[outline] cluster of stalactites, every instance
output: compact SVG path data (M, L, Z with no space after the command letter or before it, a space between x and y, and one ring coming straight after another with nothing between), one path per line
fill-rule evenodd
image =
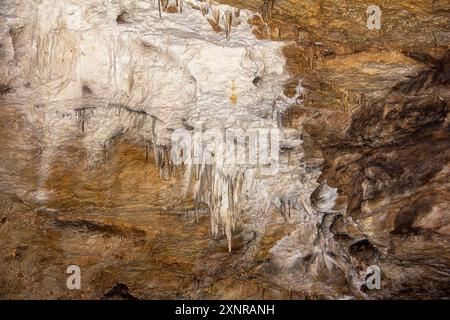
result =
M206 18L216 32L224 31L228 40L230 39L231 31L233 27L237 27L240 23L240 9L231 8L223 9L217 6L213 6L209 0L187 0L190 5L195 9L200 11Z
M159 145L153 144L153 148L155 163L158 169L160 178L164 180L169 180L176 175L179 170L182 166L182 164L177 164L177 161L174 160L174 154L170 145ZM149 147L146 146L146 162L148 159L147 151Z
M231 253L232 246L232 234L235 228L240 211L238 204L243 185L245 175L243 170L237 166L233 167L219 167L214 164L206 164L201 166L197 165L192 165L192 177L197 180L194 190L194 202L196 213L201 204L206 204L210 211L211 230L213 235L217 236L221 233L226 236L228 243L228 248Z
M272 111L272 116L277 125L278 128L292 127L293 119L293 106L291 106L283 110L278 110L274 107Z
M229 252L232 247L232 235L240 212L239 201L245 177L245 168L235 165L200 162L198 165L194 158L194 152L187 158L169 144L157 144L155 131L156 117L151 116L153 138L145 143L145 162L149 161L150 148L153 148L155 163L159 171L160 179L169 180L186 167L190 169L194 188L194 204L196 213L202 204L206 204L210 210L212 235L217 236L222 233L227 238ZM103 144L104 158L109 159L115 142L128 131L135 130L139 131L143 127L148 116L145 112L136 111L120 105L107 105L108 110L115 110L121 118L120 126L114 127ZM75 109L82 132L84 133L86 123L98 108L93 107ZM179 157L184 158L181 162Z
M126 131L139 131L143 127L148 116L152 117L152 125L154 126L156 121L156 117L148 115L145 111L135 110L123 105L117 104L109 104L99 107L94 107L90 106L78 108L74 110L76 114L79 121L79 125L82 132L85 133L85 127L90 117L97 111L101 110L107 112L114 111L119 118L121 123L123 123ZM152 132L156 131L153 127Z
M175 8L177 12L183 13L183 0L157 0L158 2L159 17L161 18L162 16L162 12L166 12L168 9L169 8Z
M231 252L232 244L232 236L240 211L239 202L239 198L242 192L245 175L245 169L236 165L229 165L203 162L197 163L194 159L194 151L190 158L176 151L178 149L168 145L153 145L155 160L156 164L159 169L160 177L167 180L174 176L180 170L189 170L191 177L191 184L193 191L194 208L197 216L202 204L206 205L209 209L210 213L211 230L213 235L217 236L221 234L226 236L228 243L228 248Z
M85 131L85 127L87 123L89 117L93 112L96 109L93 107L82 107L84 108L79 108L75 109L75 113L76 113L78 119L78 123L81 131L83 134Z

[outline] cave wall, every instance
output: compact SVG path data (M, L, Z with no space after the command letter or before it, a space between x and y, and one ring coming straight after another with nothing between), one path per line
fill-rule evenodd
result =
M2 270L13 270L0 277L0 296L30 298L40 297L99 298L118 282L126 282L136 296L144 298L448 298L448 276L450 272L449 217L450 71L449 67L450 1L224 1L212 2L186 1L183 10L171 7L159 17L156 2L138 1L5 1L1 3L0 90L0 147ZM255 127L280 128L280 168L276 175L264 175L247 167L213 168L172 165L170 158L171 134L181 128L191 132L199 122L206 128ZM64 287L64 267L77 261L83 268L90 287L81 292L67 292ZM383 290L367 290L363 282L368 265L381 266ZM367 5L378 4L382 11L382 29L367 30ZM215 21L214 12L233 12L235 19L228 33L226 20ZM220 195L224 191L231 200L225 206ZM29 273L30 261L37 261Z
M348 203L345 213L336 215L330 229L337 241L348 248L351 260L362 269L376 262L390 279L386 283L393 296L411 295L417 297L447 294L446 276L449 256L448 243L449 205L448 201L449 81L449 1L443 1L302 1L221 1L244 7L249 6L260 12L262 17L255 21L258 37L294 41L296 45L286 46L287 67L293 74L302 74L302 84L306 90L304 107L306 116L303 140L311 154L323 153L325 166L320 180L339 190L340 195ZM369 30L366 26L367 17L366 8L372 4L378 5L382 11L381 30ZM325 191L318 189L313 196L319 202L324 200Z

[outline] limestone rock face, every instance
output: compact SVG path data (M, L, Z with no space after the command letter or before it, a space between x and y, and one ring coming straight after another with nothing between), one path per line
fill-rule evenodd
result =
M362 1L160 1L81 1L30 1L8 0L0 4L0 298L75 298L79 299L144 298L294 299L315 298L363 299L370 298L448 298L450 267L450 119L449 112L450 90L450 3L446 1L399 1L391 4ZM220 163L220 149L231 130L247 134L248 140L231 140L237 151L235 163ZM193 142L198 133L213 148L204 153L214 161L197 163L195 147L180 148L186 141ZM81 267L81 290L68 290L66 268L70 265ZM367 29L368 7L373 3L382 10L380 30ZM371 290L365 282L369 265L381 269L381 290ZM250 151L253 132L258 133L258 148L265 145L277 152Z

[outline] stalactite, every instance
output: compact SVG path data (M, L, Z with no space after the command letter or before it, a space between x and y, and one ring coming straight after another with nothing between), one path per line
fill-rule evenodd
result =
M151 124L152 132L152 139L155 144L156 142L156 124L157 118L155 116L151 116L152 120L152 126Z
M110 157L112 146L113 141L108 139L103 143L103 147L104 159L106 160L110 158Z
M161 9L161 0L158 0L158 4L159 18L161 19L162 18Z
M272 13L274 6L274 0L264 0L262 11L262 17L265 22L268 22L272 17Z
M218 32L225 31L226 37L229 41L232 28L240 25L241 19L240 20L241 13L241 9L230 8L224 9L219 8L212 5L210 1L191 1L187 2L195 9L200 11L203 16L207 16L207 19L213 28L214 31Z
M205 2L201 2L203 3L200 3L200 10L203 16L206 16L209 12L209 4Z
M213 8L212 13L213 19L215 24L218 25L220 24L220 10L216 8Z
M196 180L194 181L198 181L200 179L200 175L201 165L199 164L193 164L192 167L192 177Z
M82 110L76 110L77 116L79 119L80 124L80 128L83 134L85 130L85 123L86 119L85 114L85 109L80 109Z
M152 143L148 142L145 145L145 163L148 164L149 162L149 154L151 146L151 144Z
M292 218L293 214L297 214L297 218L301 218L303 221L310 222L310 220L314 215L313 211L309 203L301 192L300 193L293 191L273 198L270 203L280 214L284 219L288 220Z
M315 51L313 47L311 45L306 51L306 55L307 57L309 70L311 70L311 72L314 68L315 60Z
M170 151L169 146L161 145L154 145L153 150L154 148L154 153L156 165L158 167L160 178L164 180L168 180L171 178L172 174L172 165L170 155Z
M139 110L134 110L127 106L122 105L118 104L109 104L105 107L110 110L114 110L118 112L119 117L121 117L122 113L126 113L127 119L123 122L128 122L128 130L134 130L138 131L144 126L147 116L149 116L145 111Z
M78 108L74 110L76 114L79 121L79 126L81 130L82 133L85 133L85 127L88 119L88 115L89 117L95 109L94 107L84 107L82 108Z
M289 200L287 201L288 209L288 217L290 220L291 216L291 201Z
M179 169L183 167L183 163L179 164L179 161L175 158L183 155L176 155L173 151L171 145L153 145L153 149L154 153L155 163L159 171L159 175L161 179L165 180L169 180L176 175L179 171Z
M161 4L161 9L164 13L166 11L169 4L169 0L160 0Z
M104 159L106 160L109 159L111 155L112 147L114 146L114 142L121 137L124 133L124 128L122 127L118 127L120 128L117 128L110 134L108 140L107 138L103 144Z
M289 107L287 111L287 123L289 127L292 127L293 121L293 107Z
M276 121L278 128L282 129L280 128L292 127L293 121L293 107L289 107L284 110L285 111L278 110L274 107L272 111L272 116Z
M280 205L279 210L282 216L286 219L286 210L285 203L283 199L280 200Z
M230 38L231 31L233 20L233 14L231 10L227 10L225 14L225 29L227 40L231 39Z
M233 27L237 27L240 23L240 15L241 9L233 9Z

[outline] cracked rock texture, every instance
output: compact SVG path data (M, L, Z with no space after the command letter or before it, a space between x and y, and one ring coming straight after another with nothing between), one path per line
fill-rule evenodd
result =
M160 13L157 1L46 1L5 0L0 3L0 298L143 299L307 299L450 298L450 118L449 114L450 88L450 1L281 1L193 1L164 1ZM279 129L278 171L268 175L261 166L176 164L174 132L195 133L198 127L221 134L225 129ZM381 290L369 290L364 282L368 265L378 265L382 273ZM81 267L81 290L67 290L65 268L73 264ZM382 11L382 29L367 30L367 5L378 4Z

